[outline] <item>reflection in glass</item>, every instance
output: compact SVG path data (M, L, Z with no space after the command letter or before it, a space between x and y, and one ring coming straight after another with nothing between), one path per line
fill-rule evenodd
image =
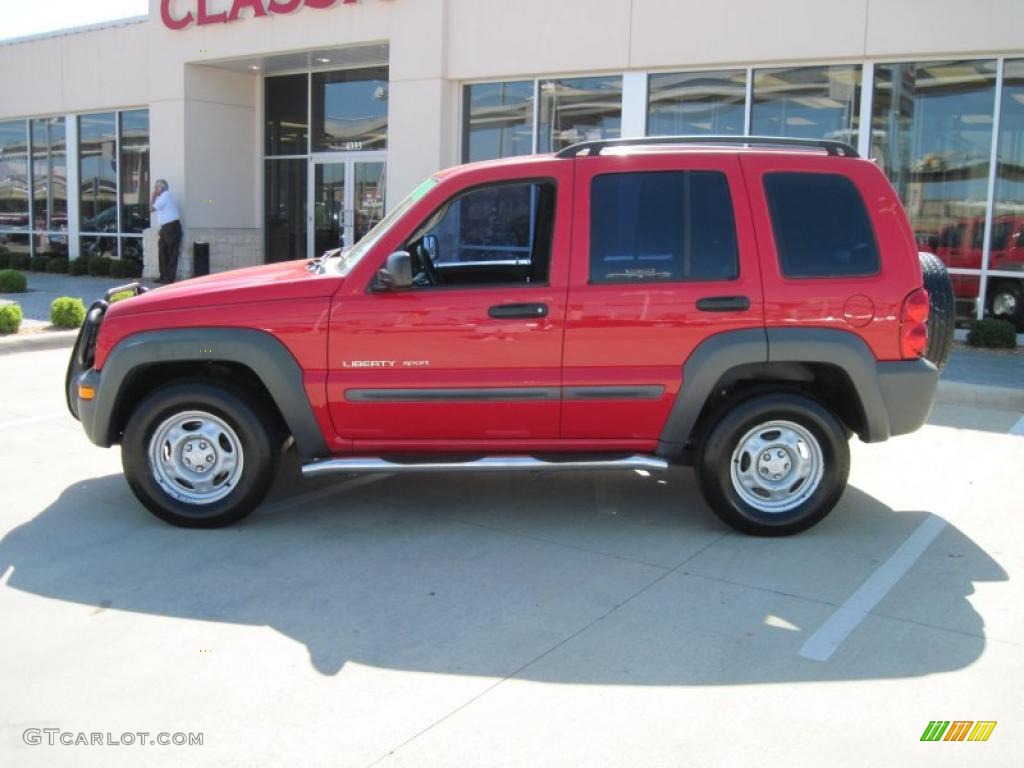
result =
M823 66L759 69L754 72L751 135L782 136L804 138L824 138L845 141L856 146L859 117L861 67L853 65Z
M83 115L78 118L79 130L80 196L80 224L82 232L117 232L116 181L116 123L115 112L98 114Z
M998 156L994 212L988 269L1020 273L1020 277L1001 276L990 278L986 289L986 313L1014 322L1019 332L1024 332L1024 60L1005 61L998 144Z
M35 234L36 246L36 253L51 257L68 257L68 239L66 235L51 233Z
M305 258L307 254L306 213L307 179L308 160L304 159L265 160L265 227L266 237L265 258L267 262L290 260Z
M344 209L345 187L345 163L316 163L314 169L314 255L318 256L327 250L342 246L346 214Z
M464 89L463 161L468 162L531 154L533 145L532 141L534 81L507 82L467 85Z
M314 73L312 77L312 91L313 151L352 151L385 149L387 145L388 105L388 67L374 67L361 69Z
M122 232L140 233L150 225L150 209L149 114L147 109L121 112L120 174L121 182Z
M27 233L17 233L0 229L0 245L12 253L31 255L31 236Z
M113 258L117 258L118 240L116 234L112 234L107 236L91 235L85 235L80 238L80 256L86 258L94 256L105 256Z
M950 268L979 269L981 265L995 94L996 61L946 61L938 62L876 65L872 116L872 155L887 173L908 212L920 249L936 253ZM976 276L953 275L954 290L961 313L973 315L980 282Z
M67 231L66 147L65 118L46 118L31 120L32 144L33 207L34 227L35 231Z
M622 81L621 76L548 80L540 81L540 107L538 149L540 153L555 152L565 147L583 141L621 137Z
M28 149L25 120L0 122L0 230L9 229L27 229L29 225L29 192Z
M120 243L120 255L122 259L128 259L136 261L140 263L143 261L143 239L138 237L122 237Z
M308 116L307 112L308 96L308 76L303 74L265 78L265 130L266 140L265 149L267 155L305 155L308 151Z
M355 162L354 167L354 194L353 243L358 242L378 223L383 219L386 188L386 167L384 162Z
M670 73L650 74L648 81L648 102L647 133L652 136L663 135L672 136L698 134L735 135L744 133L746 86L746 70L729 70L714 72Z

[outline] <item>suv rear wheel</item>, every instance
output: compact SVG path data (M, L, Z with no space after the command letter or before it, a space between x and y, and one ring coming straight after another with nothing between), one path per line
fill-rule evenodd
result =
M178 526L197 528L215 528L234 523L252 511L265 497L276 470L277 454L265 425L274 422L257 408L229 390L203 382L183 382L160 389L142 402L128 420L122 444L122 463L130 488L139 500L159 518Z
M845 489L849 470L849 450L846 431L836 417L818 402L802 395L787 393L775 393L753 397L734 406L714 426L700 447L697 465L698 478L703 495L712 509L724 522L745 533L764 536L783 536L805 530L823 519L833 508Z

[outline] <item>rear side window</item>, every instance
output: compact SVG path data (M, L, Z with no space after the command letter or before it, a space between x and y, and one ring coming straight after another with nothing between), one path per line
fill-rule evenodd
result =
M594 177L591 188L590 283L729 280L738 277L738 259L734 218L727 177L719 171L673 171L608 174Z
M772 173L765 176L765 187L781 269L786 277L833 277L873 275L879 272L879 254L871 223L861 196L852 182L842 175L809 173Z

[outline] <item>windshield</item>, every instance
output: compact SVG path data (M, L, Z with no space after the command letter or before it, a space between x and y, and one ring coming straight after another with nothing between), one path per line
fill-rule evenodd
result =
M429 192L438 182L438 178L432 177L424 181L397 205L354 246L328 259L323 268L346 277L362 259L389 230L396 221L414 204Z

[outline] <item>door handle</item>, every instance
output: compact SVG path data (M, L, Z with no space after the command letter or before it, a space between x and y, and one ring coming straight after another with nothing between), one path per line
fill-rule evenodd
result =
M697 309L701 311L714 312L744 311L750 309L750 299L746 296L718 296L716 297L708 297L699 299L696 303Z
M489 317L497 319L522 318L526 319L547 317L548 311L548 306L543 303L523 303L519 304L507 304L491 306L488 310Z

